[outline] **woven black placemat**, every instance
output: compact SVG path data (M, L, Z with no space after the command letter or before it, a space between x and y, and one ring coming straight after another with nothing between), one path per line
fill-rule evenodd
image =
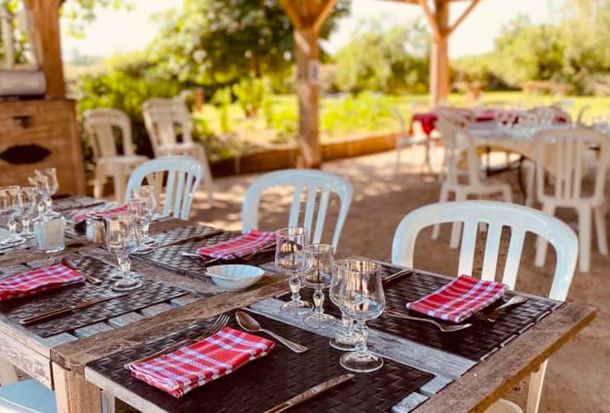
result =
M476 361L485 359L546 316L559 306L558 302L547 299L535 297L529 297L527 302L508 310L493 324L471 318L468 322L474 323L472 327L452 333L442 333L434 326L424 322L415 321L393 318L385 314L375 320L368 322L368 326L385 332ZM386 298L386 309L407 313L405 305L435 291L451 280L444 277L413 271L384 285L384 290ZM339 317L340 311L327 299L325 305L327 312ZM302 294L303 298L311 301L311 290L303 289ZM386 274L390 273L392 267L385 267ZM419 317L426 317L420 314L412 312L410 314ZM495 303L487 311L502 303ZM507 293L505 298L511 297L513 293ZM287 300L287 295L281 298Z
M201 323L199 327L175 334L155 343L141 345L89 364L92 369L169 412L207 412L222 413L261 412L287 400L305 390L332 377L347 373L339 364L339 359L343 353L330 347L327 338L260 316L254 316L263 326L290 339L308 346L310 351L302 354L296 354L277 343L275 349L264 358L251 362L228 376L209 383L177 399L132 377L122 366L127 363L167 347L173 343L186 337L198 337L206 323ZM389 411L391 407L432 379L434 375L386 359L384 367L376 373L358 374L354 380L289 410L293 412L348 413Z
M144 260L154 265L174 272L186 276L197 279L207 279L209 278L201 275L206 266L206 261L198 258L185 257L180 254L183 252L196 253L198 248L215 244L226 241L240 235L240 232L223 232L223 233L211 236L204 239L186 241L182 243L165 247L158 248L149 254L133 256L134 258ZM274 251L254 255L246 259L236 259L215 261L213 265L228 264L241 264L258 265L273 260L274 256Z
M160 248L167 244L172 244L193 239L200 239L211 236L221 231L219 229L204 225L188 224L187 225L164 232L150 234L157 242L155 248Z
M103 280L102 285L93 285L89 283L83 283L55 290L47 291L28 297L19 298L0 303L0 312L17 322L26 318L40 314L85 300L116 294L110 288L113 282L109 277L114 273L119 273L118 268L91 257L85 257L70 255L70 261L84 273ZM97 304L79 311L28 326L27 329L42 337L47 337L64 332L69 332L84 326L109 319L126 313L144 308L187 294L189 292L151 279L145 279L143 286L130 292L127 296Z

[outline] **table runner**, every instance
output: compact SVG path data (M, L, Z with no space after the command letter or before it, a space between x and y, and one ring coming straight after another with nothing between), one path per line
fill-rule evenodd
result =
M159 341L138 346L88 364L90 368L169 412L190 412L201 411L218 413L261 412L289 399L303 391L332 377L347 373L339 364L339 358L343 353L329 347L327 338L270 319L260 315L253 315L263 326L290 339L308 346L310 350L302 354L293 353L277 342L273 351L265 357L249 364L228 376L207 384L178 399L164 393L133 378L122 366L126 363L168 347L173 343L184 338L197 337L207 324L202 322L191 328L171 335ZM384 367L376 373L358 374L353 382L332 390L289 411L293 412L318 412L333 413L378 412L389 411L391 407L432 379L432 374L386 359ZM232 321L231 326L239 328Z

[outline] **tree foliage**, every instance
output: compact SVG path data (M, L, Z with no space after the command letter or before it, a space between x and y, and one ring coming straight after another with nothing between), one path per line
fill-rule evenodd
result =
M160 70L185 82L201 84L232 83L241 77L250 75L256 77L281 71L293 64L293 29L289 19L277 0L184 0L182 7L168 12L158 17L164 23L160 35L151 48L151 56L158 62ZM342 0L334 10L321 32L321 37L326 38L333 28L337 18L346 12L348 3Z
M370 90L391 93L397 93L403 91L422 91L425 87L428 75L429 36L423 24L418 21L413 21L408 24L384 29L379 21L361 23L358 29L352 36L352 40L335 55L336 64L335 81L336 86L339 90L356 93L365 90Z

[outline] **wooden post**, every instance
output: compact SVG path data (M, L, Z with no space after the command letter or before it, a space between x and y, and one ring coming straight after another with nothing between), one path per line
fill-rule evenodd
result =
M61 0L26 0L26 5L32 11L35 28L35 38L31 40L35 42L39 55L40 60L39 62L45 75L47 86L47 91L46 95L50 97L65 97L65 85L61 52L61 46L59 20L59 8L61 4Z
M437 28L438 35L433 37L430 60L430 77L429 81L430 87L430 103L433 108L437 107L439 103L446 99L449 93L449 63L448 46L449 34L448 30L449 24L449 1L445 0L435 0L435 4L434 23Z
M319 31L335 4L336 0L309 1L299 0L279 0L282 6L292 22L294 29L295 54L297 66L296 90L298 98L299 112L299 135L298 139L300 156L297 162L300 167L319 168L322 163L319 136Z

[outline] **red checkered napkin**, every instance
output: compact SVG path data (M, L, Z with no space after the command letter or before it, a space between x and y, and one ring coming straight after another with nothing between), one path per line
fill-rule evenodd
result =
M227 327L225 327L218 333L171 353L130 365L131 374L136 378L148 384L166 392L177 398L200 386L229 374L251 361L267 355L273 348L275 343L269 340Z
M502 297L506 289L504 284L488 281L484 281L463 275L458 277L451 282L432 293L412 303L407 303L407 308L434 318L460 323L477 311L481 310Z
M213 245L200 248L196 251L201 255L221 259L230 259L236 257L242 257L275 244L275 233L253 230L248 233L223 242L218 243Z
M91 213L87 213L75 215L73 219L74 223L78 224L86 220L90 216L94 216L99 218L103 218L112 217L124 213L128 211L128 205L122 205L117 207L104 210L96 212L92 214Z
M61 264L57 264L49 267L37 269L13 276L0 281L0 301L36 294L43 291L61 287L79 282L83 282L85 278L81 273Z

